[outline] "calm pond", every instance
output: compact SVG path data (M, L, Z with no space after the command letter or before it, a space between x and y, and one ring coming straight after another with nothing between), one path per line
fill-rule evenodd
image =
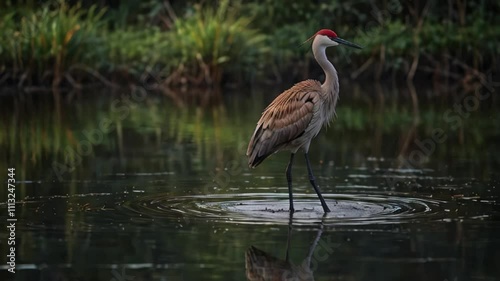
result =
M324 216L318 199L309 183L304 157L297 155L293 169L296 212L291 219L288 213L288 191L284 172L289 158L288 152L276 153L254 170L247 167L246 146L263 109L277 94L290 85L272 89L225 90L221 95L206 91L190 91L183 93L147 91L141 88L114 90L88 89L72 93L36 93L5 92L0 95L1 118L0 150L4 158L0 163L4 187L0 189L0 221L8 223L9 211L15 212L15 275L9 272L9 228L0 231L1 280L266 280L500 280L500 145L499 99L484 88L475 93L454 93L444 97L430 88L414 88L343 82L336 121L313 141L310 152L311 163L319 185L332 212ZM15 210L7 205L9 168L15 168Z

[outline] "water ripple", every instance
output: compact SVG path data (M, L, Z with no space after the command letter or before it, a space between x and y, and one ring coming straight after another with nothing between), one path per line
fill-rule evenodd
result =
M209 219L219 222L249 224L285 224L289 222L288 201L288 193L244 193L242 194L230 194L200 195L172 197L167 194L156 194L152 196L139 197L122 205L124 208L136 215L140 214L157 218L176 218L181 217L185 220L198 219ZM350 194L326 194L325 199L332 212L325 215L315 194L294 194L294 202L296 211L293 216L294 222L308 224L321 221L329 225L347 225L408 223L427 220L442 220L450 217L446 201L423 198L417 198L406 195L372 195Z

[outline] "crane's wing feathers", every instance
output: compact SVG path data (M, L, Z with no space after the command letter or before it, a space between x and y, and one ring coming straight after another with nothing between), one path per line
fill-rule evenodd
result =
M321 88L319 82L312 80L307 80L297 84L281 94L266 108L257 124L256 128L248 146L247 155L249 158L249 167L255 167L263 161L267 157L295 139L300 138L305 132L314 115L314 105L319 101Z

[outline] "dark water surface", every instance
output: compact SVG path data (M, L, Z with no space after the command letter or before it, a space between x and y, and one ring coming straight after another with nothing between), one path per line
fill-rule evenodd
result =
M0 232L1 280L246 280L416 280L500 280L500 210L499 206L500 126L499 104L493 95L461 93L442 98L431 89L417 89L418 105L411 101L411 91L406 88L343 86L336 122L313 141L310 154L315 175L332 212L326 215L309 183L304 158L298 155L293 169L296 212L291 219L288 213L288 193L284 172L290 154L283 152L272 156L256 169L247 169L245 149L261 111L281 89L237 91L227 90L220 96L204 91L192 91L188 93L148 92L138 89L109 90L91 89L76 93L23 94L6 92L0 96L1 117L0 150L4 159L0 163L3 182L0 221L8 222L7 192L8 168L15 168L16 192L16 274L8 273L8 232L4 227Z

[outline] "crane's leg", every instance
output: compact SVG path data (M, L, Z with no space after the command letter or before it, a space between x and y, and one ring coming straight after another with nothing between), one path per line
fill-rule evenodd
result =
M325 213L330 211L324 199L319 188L316 183L314 175L313 175L309 159L308 154L306 151L305 156L306 162L308 170L309 178L309 180L318 196L321 202L321 204Z
M293 213L294 211L293 201L292 182L292 177L291 173L293 161L295 154L293 153L291 153L291 157L290 158L289 163L286 170L286 176L288 185L289 195L290 206L289 207L290 212Z

